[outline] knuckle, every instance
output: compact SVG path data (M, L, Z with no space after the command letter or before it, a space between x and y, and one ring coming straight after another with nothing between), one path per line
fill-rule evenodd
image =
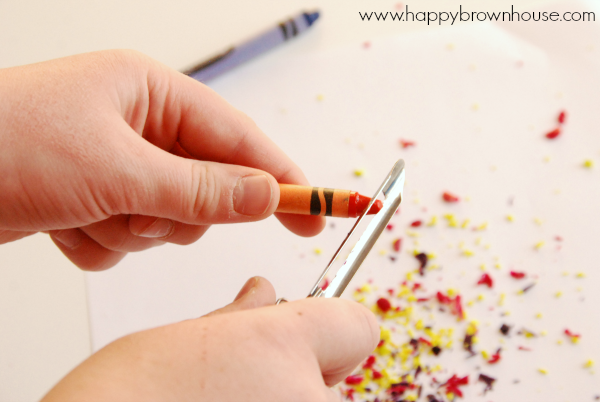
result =
M191 187L192 201L191 210L192 218L196 219L200 218L202 220L213 215L218 209L220 198L220 190L215 171L208 166L200 163L192 163L192 180Z

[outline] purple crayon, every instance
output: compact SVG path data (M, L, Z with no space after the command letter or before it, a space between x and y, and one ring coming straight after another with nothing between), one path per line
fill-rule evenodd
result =
M277 26L237 46L232 47L226 51L211 58L183 72L185 74L201 82L205 82L261 54L267 51L307 30L319 17L319 11L314 11L310 12L302 12L292 18L281 23Z

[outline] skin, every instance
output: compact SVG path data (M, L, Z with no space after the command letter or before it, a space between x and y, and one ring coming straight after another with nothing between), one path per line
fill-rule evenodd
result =
M274 306L275 291L264 278L251 278L250 282L256 282L251 289L236 298L235 302L204 317L133 334L117 340L95 354L69 374L44 398L41 402L110 401L183 401L308 402L338 402L342 399L328 387L344 379L374 348L379 340L379 331L373 315L365 308L353 302L337 299L310 299Z
M48 232L56 245L78 268L95 271L112 267L128 253L170 243L186 245L197 241L212 224L249 222L267 218L274 212L280 198L277 183L309 185L301 170L245 115L232 107L209 88L141 54L130 51L106 51L76 56L0 71L0 245L39 232ZM274 307L275 292L268 280L251 277L233 303L206 316L128 335L104 347L72 371L47 394L43 401L268 401L340 401L329 387L341 380L374 349L379 339L379 329L373 314L358 304L344 300L307 299ZM310 237L324 229L324 218L281 214L277 217L292 233Z
M80 55L38 64L0 70L0 176L9 179L0 181L0 243L12 241L39 231L47 231L64 254L79 267L86 270L102 270L113 266L129 252L142 250L168 242L188 245L199 239L212 224L247 222L264 219L275 212L279 198L277 182L308 185L301 170L246 116L228 104L208 87L136 52L128 51L110 51ZM242 177L267 176L271 189L270 202L260 214L240 214L234 207L234 189ZM291 231L302 236L311 236L320 232L326 223L322 217L279 214L277 218ZM162 237L152 238L138 236L155 222L157 218L166 218L173 228ZM58 238L71 239L69 247Z

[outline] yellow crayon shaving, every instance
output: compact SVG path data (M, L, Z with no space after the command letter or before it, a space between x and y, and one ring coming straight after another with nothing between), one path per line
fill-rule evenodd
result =
M437 223L437 216L433 215L435 216L432 216L430 221L427 224L427 226L435 226Z
M318 101L322 101L324 98L325 97L321 94L318 94L316 97L316 98Z
M353 170L355 171L353 172L355 176L359 177L363 176L365 172L364 169L355 169L357 170Z
M319 248L315 248L314 251L315 254L318 255L322 254L322 249Z
M513 222L515 218L514 217L513 215L507 215L506 219L508 220L506 221Z
M585 273L581 272L580 272L576 274L576 277L579 278L584 278L586 277Z
M458 227L458 223L454 215L452 214L445 214L444 217L447 221L449 227L455 228Z
M534 247L539 250L539 249L543 247L545 243L544 241L539 241L541 242L536 243Z
M586 168L592 168L594 166L594 162L593 161L588 159L584 161L583 166Z
M590 359L586 361L584 365L585 368L592 368L594 365L594 361Z
M544 368L539 368L538 371L542 374L546 375L548 374L548 370Z

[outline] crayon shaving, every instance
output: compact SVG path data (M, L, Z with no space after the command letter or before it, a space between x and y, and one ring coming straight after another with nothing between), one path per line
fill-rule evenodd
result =
M570 329L566 329L565 328L564 333L571 341L571 342L575 344L578 343L581 337L581 335L580 334L576 334L569 330Z
M414 141L404 140L405 139L400 139L399 142L402 148L405 149L410 147L414 147L416 145Z
M348 376L338 388L344 400L355 401L416 401L423 396L432 395L428 400L446 401L450 398L463 396L463 388L469 384L468 375L448 374L441 373L442 369L435 359L446 350L452 350L454 332L454 328L435 328L423 313L431 309L432 305L443 305L452 314L461 314L460 296L451 290L446 293L438 292L433 296L419 282L405 281L396 288L385 289L386 296L376 296L373 305L366 301L365 293L372 291L368 283L354 293L355 299L369 307L376 313L380 320L381 330L380 340L373 354L366 359L352 375Z
M504 362L502 348L498 348L493 352L477 351L480 333L478 320L467 321L460 293L454 289L444 291L427 289L423 283L412 280L406 280L396 287L386 287L379 296L370 281L354 291L354 299L373 310L380 322L380 340L373 354L368 357L353 374L336 387L344 401L365 402L409 401L432 401L445 402L463 398L465 389L482 382L485 386L484 394L492 390L497 379L481 373L473 373L477 379L474 384L469 381L471 374L455 372L449 367L442 367L437 359L441 354L450 353L454 356L462 350L464 359L471 358L480 359L480 364L491 365L500 365ZM487 334L501 344L510 345L517 350L527 352L533 349L518 344L519 336L532 340L539 338L537 334L526 329L519 330L516 337L511 337L511 326L503 323L495 334ZM563 333L574 343L579 342L581 336L566 328ZM485 274L480 279L480 285L493 286L493 279ZM427 253L415 252L415 258L421 263L427 264ZM457 318L455 324L445 327L437 325L452 316ZM583 364L584 368L592 368L591 360ZM537 371L542 374L548 374L546 369L542 368ZM458 349L453 347L456 343L463 346Z
M553 140L560 136L562 131L561 130L561 126L565 123L566 117L566 113L565 111L561 111L558 116L557 119L559 126L557 127L545 134L545 137L548 139Z
M453 194L448 192L444 192L442 195L442 198L445 202L450 203L455 203L459 201L460 200L458 196L454 195Z
M493 286L493 279L486 273L484 273L477 283L479 285L484 285L489 287L487 288L492 288Z

